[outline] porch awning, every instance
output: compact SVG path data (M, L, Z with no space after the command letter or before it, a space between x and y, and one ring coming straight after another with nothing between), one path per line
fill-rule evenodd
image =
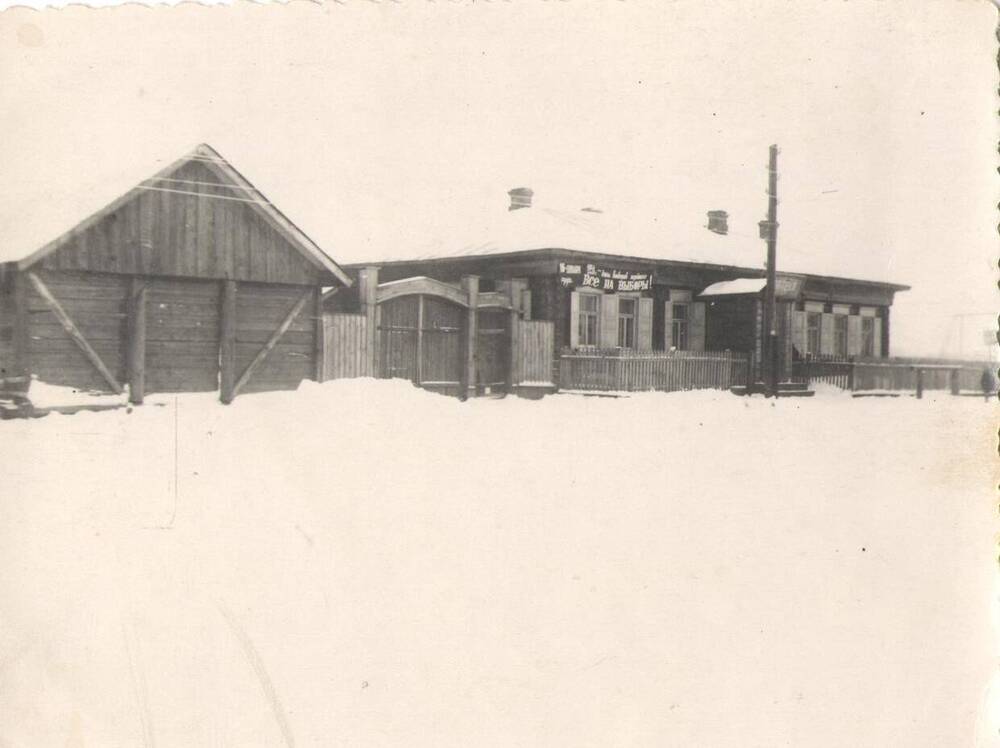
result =
M715 283L707 287L701 292L700 296L717 296L759 293L766 285L766 279L760 278L741 278L737 279Z

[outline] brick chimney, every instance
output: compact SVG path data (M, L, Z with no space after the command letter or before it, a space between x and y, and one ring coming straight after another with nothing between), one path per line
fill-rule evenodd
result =
M723 210L711 210L707 212L708 218L708 223L707 228L713 232L725 236L728 232L728 213Z
M510 201L509 211L525 208L530 208L532 203L533 190L526 187L520 187L509 190Z

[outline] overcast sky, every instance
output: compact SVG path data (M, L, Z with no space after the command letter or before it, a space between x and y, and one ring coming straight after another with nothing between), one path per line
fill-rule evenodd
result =
M12 10L0 14L0 174L0 260L20 257L67 229L92 210L201 142L212 144L339 262L372 260L467 235L485 212L505 209L507 188L530 185L541 202L569 210L593 204L636 223L654 222L665 233L688 234L712 207L731 211L733 231L752 236L765 211L767 145L780 144L779 267L910 283L894 310L894 353L938 353L983 354L983 332L996 305L996 120L995 10L984 0L845 2L544 2L536 0L484 3L348 1L344 4L214 7ZM765 249L761 241L744 264L761 265Z

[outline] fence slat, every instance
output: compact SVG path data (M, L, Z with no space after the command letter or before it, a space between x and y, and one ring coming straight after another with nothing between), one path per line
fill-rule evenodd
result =
M368 370L366 319L363 315L345 314L325 314L323 319L324 331L325 375L327 379L337 379L373 376L372 372Z
M707 388L725 389L744 382L749 361L747 354L730 352L656 351L634 351L618 349L587 349L573 350L565 349L560 356L562 379L559 385L565 389L621 391L670 391Z

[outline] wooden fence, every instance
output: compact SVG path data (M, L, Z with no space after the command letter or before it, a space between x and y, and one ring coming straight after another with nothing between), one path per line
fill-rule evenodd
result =
M912 391L923 390L982 391L982 378L984 369L993 369L993 365L985 362L954 360L935 358L890 358L872 359L864 358L844 359L822 357L793 363L793 381L831 384L840 388L855 391Z
M369 363L371 359L368 354L369 339L366 318L362 315L337 313L324 315L323 322L324 352L323 380L374 376Z
M554 361L554 323L550 321L536 321L516 320L515 341L513 360L513 382L518 385L552 385L555 380L553 375Z
M560 355L560 388L572 390L615 391L672 391L709 388L726 389L732 386L746 383L748 376L749 358L748 354L735 352L641 351L615 349L567 350Z

